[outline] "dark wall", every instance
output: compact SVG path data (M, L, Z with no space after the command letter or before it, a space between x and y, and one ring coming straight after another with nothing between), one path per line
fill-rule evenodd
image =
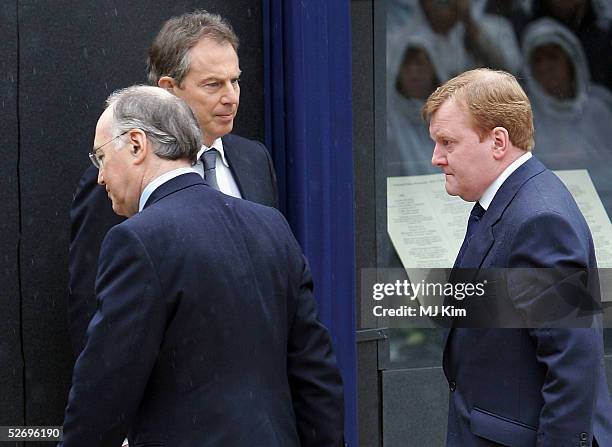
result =
M163 22L171 16L202 7L229 18L242 42L239 54L243 72L241 103L235 131L244 136L263 140L263 88L262 17L260 0L184 1L143 0L132 2L113 0L74 3L66 0L18 0L2 2L0 38L2 118L0 128L4 144L3 159L0 165L0 200L3 216L3 230L0 236L0 282L2 297L0 312L5 322L0 330L8 333L0 342L0 425L21 423L25 412L25 423L31 425L58 425L62 422L73 361L68 337L66 305L67 261L70 205L79 178L89 163L87 155L92 145L95 126L105 99L114 89L145 82L145 50ZM22 349L26 374L21 371ZM21 221L21 240L17 237ZM18 270L22 276L19 290Z
M17 85L18 81L17 26L17 10L16 3L0 3L0 80L0 135L2 139L2 159L0 163L0 202L1 206L0 257L0 425L12 424L22 424L24 416L23 375L23 361L21 349L20 308L18 259L19 241L19 204L18 155Z
M376 190L375 177L372 173L375 166L376 128L375 114L376 100L375 84L374 23L374 0L351 0L352 53L353 148L355 180L354 182L355 194L356 259L357 275L356 290L360 290L360 269L376 267ZM358 382L358 396L359 408L358 412L359 444L363 446L382 446L381 396L382 390L377 366L379 343L373 339L358 342L357 346ZM356 318L358 329L362 329L361 306L358 301Z

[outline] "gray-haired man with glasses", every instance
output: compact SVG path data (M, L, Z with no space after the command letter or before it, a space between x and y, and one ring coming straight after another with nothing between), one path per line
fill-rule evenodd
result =
M115 212L129 218L109 231L101 246L96 292L99 305L88 327L85 347L76 362L64 422L62 447L118 447L127 435L130 446L215 447L336 447L341 444L343 429L343 390L328 332L317 320L310 269L284 218L277 210L226 195L207 185L193 166L202 142L199 126L190 108L181 99L158 87L138 86L116 92L108 98L108 107L98 121L92 158L99 167L98 182L106 188ZM217 243L222 237L233 241L225 247Z

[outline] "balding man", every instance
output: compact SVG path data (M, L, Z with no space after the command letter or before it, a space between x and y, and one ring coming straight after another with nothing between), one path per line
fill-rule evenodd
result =
M317 320L310 271L299 247L279 211L220 193L205 182L193 167L202 142L199 125L190 107L180 98L159 87L138 86L112 93L96 128L92 163L99 169L98 182L105 187L115 212L129 219L111 229L102 244L96 285L98 307L88 327L85 348L76 362L64 424L64 447L119 446L127 434L131 446L147 445L181 447L227 446L242 447L339 446L343 430L343 392L328 332Z

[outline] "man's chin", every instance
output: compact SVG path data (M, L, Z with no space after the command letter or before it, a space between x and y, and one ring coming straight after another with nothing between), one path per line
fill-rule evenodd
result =
M450 176L446 174L445 189L448 195L452 196L457 197L457 196L466 201L473 201L473 199L466 198L466 191L461 189L457 187L457 184L453 182L448 180Z
M452 196L456 196L459 195L455 188L451 185L449 185L448 179L445 183L445 189L448 195Z
M217 115L214 120L214 123L218 134L220 133L224 134L228 133L232 130L235 117L235 115Z
M229 133L233 130L233 117L232 120L227 123L224 123L220 128L219 134L223 136L228 134Z
M446 187L446 191L449 196L458 197L459 197L463 200L468 202L472 202L476 200L474 198L468 197L463 193L452 188Z
M201 128L203 135L205 136L204 143L206 146L210 146L217 138L220 138L230 133L233 129L233 121L229 122L231 123L226 124L222 124L216 123L215 127L209 126L208 130ZM210 144L207 143L210 139Z
M113 212L118 215L121 216L128 218L126 217L131 217L131 215L123 208L118 205L113 201L112 206Z

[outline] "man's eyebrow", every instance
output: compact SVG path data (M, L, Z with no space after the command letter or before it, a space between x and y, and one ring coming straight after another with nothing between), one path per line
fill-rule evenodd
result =
M435 129L437 130L430 131L430 133L429 134L431 139L434 140L438 137L440 136L441 130L439 129Z
M452 139L450 135L445 129L441 128L440 129L436 129L433 133L430 133L430 137L433 139L439 138Z
M218 77L213 75L209 75L209 76L204 77L198 82L203 83L204 83L212 81L218 81L221 79Z
M212 81L222 81L227 78L226 77L222 75L220 75L212 74L202 78L199 82L200 83L204 83ZM229 79L233 79L238 78L241 76L242 72L240 69L236 74L233 74L228 77Z

